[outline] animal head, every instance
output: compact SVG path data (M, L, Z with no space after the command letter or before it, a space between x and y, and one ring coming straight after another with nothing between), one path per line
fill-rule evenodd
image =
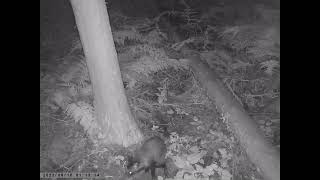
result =
M137 160L132 156L128 156L126 162L126 166L127 174L129 175L133 175L136 169L137 169L139 164Z

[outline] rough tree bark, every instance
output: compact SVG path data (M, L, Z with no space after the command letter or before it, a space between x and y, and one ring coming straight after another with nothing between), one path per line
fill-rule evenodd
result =
M225 88L223 84L219 79L216 73L212 70L206 65L200 61L200 57L197 55L191 55L185 59L181 59L180 61L190 66L196 77L207 91L208 96L213 99L215 103L220 109L224 116L227 117L227 120L232 129L239 139L241 144L246 151L248 155L251 160L257 167L261 169L266 180L280 180L280 153L270 144L267 141L263 136L257 126L246 113L238 101L235 100L235 99L229 90Z
M115 48L106 5L104 0L70 0L83 47L91 80L93 86L96 116L97 123L101 128L103 142L107 144L119 144L124 146L128 146L141 141L142 135L137 126L130 111L125 94Z

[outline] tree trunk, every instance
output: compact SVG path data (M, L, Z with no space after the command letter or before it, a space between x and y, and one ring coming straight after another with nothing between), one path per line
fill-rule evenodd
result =
M94 103L95 107L97 124L101 127L102 138L104 143L111 144L119 144L125 146L125 147L138 142L143 138L137 126L130 111L125 94L113 39L106 5L104 0L70 0L83 47L94 92Z
M237 102L231 93L225 88L223 84L215 73L204 64L200 61L200 57L194 55L185 59L180 60L180 61L189 65L193 71L195 75L202 85L207 91L208 96L213 99L215 103L219 108L223 114L227 119L227 121L232 129L239 139L242 146L243 146L252 162L259 168L261 169L266 180L280 180L280 155L278 151L270 144L267 141L263 136L257 126L246 113L242 107L239 102Z

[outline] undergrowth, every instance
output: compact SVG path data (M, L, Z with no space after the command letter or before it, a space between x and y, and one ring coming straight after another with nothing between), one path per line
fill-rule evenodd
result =
M176 171L171 179L209 179L209 177L219 178L224 180L235 179L253 179L257 176L256 171L245 155L235 139L224 130L216 131L209 130L210 126L200 121L207 120L211 122L215 120L209 118L213 113L206 116L202 113L192 111L191 109L214 109L212 103L198 84L187 67L179 62L178 58L183 58L179 52L186 48L197 51L208 64L219 73L225 85L249 113L259 113L252 118L262 121L261 127L266 133L268 137L273 138L280 130L278 125L279 121L269 121L279 118L273 114L269 116L259 114L260 110L265 107L267 102L280 96L278 84L274 85L275 79L280 79L280 42L278 28L255 24L226 25L210 23L209 19L213 16L210 12L200 14L187 3L182 11L167 11L152 19L129 18L118 13L110 14L110 21L113 28L113 36L117 51L123 81L130 107L133 114L144 134L150 135L157 133L161 124L152 116L156 110L164 112L167 126L173 131L168 141L168 156L173 160ZM47 70L40 70L40 121L41 129L48 129L51 118L61 115L70 118L64 123L79 124L93 143L92 155L101 155L108 152L108 167L115 165L121 167L125 158L120 154L114 154L116 150L104 149L98 144L96 131L98 127L95 121L93 103L93 94L89 75L79 38L75 38L73 45L66 56L56 60L60 64L53 66L42 63L40 67ZM179 18L181 24L175 25L174 30L179 30L185 38L178 41L170 41L172 36L161 27L161 21L169 17ZM199 130L205 130L209 133L201 138L181 134L187 129L179 125L179 120L184 120L181 124L186 125L186 119L190 120L190 132L199 133ZM72 164L79 167L85 164Z

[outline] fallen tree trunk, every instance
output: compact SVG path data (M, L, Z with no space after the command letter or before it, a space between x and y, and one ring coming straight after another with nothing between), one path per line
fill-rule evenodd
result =
M252 162L261 170L263 175L266 180L280 180L280 154L264 137L258 128L258 127L247 114L243 108L240 104L223 84L220 80L215 72L209 68L209 66L201 62L199 55L192 55L185 59L181 59L180 61L190 66L193 72L200 83L207 91L208 96L214 101L216 105L221 111L223 116L227 117L227 121L230 126L239 140L249 157Z

